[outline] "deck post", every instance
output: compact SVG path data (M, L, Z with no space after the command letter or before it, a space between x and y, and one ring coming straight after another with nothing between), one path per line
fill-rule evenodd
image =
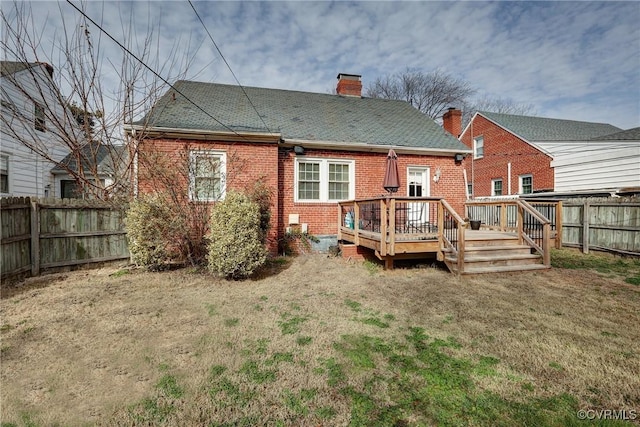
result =
M342 239L342 234L341 230L343 222L342 213L342 206L340 202L338 202L338 207L337 212L338 216L338 220L337 222L338 226L337 239L339 243Z
M522 205L518 204L517 205L517 231L519 244L522 245L524 241L523 237L524 225L524 209Z
M396 203L395 198L391 198L389 206L389 249L388 253L391 255L395 255L395 221L396 223L395 215Z
M441 199L438 203L438 214L437 218L438 238L438 245L437 260L442 262L444 259L444 250L443 252L444 246L443 236L444 228L444 207Z
M464 264L465 242L465 225L461 224L458 224L458 243L457 266L457 270L458 274L464 273Z
M380 199L380 209L381 217L380 222L381 220L380 229L380 252L381 256L387 256L387 218L388 220L387 211L387 199Z
M356 246L360 246L360 235L359 231L360 225L360 209L358 201L354 201L354 220L353 218L354 224L354 242Z
M505 203L501 203L500 224L500 231L506 231L507 223L507 206Z
M550 236L551 226L548 222L543 225L543 261L544 265L550 267L551 263L550 256Z

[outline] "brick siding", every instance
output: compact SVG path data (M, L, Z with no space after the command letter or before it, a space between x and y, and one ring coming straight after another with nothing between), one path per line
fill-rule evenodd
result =
M465 159L465 166L469 183L473 182L473 191L475 197L491 196L492 179L502 179L503 187L503 195L509 195L508 180L508 163L511 163L511 194L519 194L519 176L531 174L533 178L533 191L547 190L552 191L554 186L554 171L550 164L552 158L548 156L513 134L498 126L484 117L477 115L473 121L460 138L464 144L473 150L473 139L481 135L484 140L484 157L474 160L472 154Z

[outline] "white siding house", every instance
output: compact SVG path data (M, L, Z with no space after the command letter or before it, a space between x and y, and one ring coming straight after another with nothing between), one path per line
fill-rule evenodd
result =
M1 74L0 78L1 98L0 169L0 196L22 196L53 197L57 195L54 177L51 171L70 151L56 128L71 128L75 126L72 116L68 114L58 98L59 94L52 79L53 68L49 65L41 63L25 63L1 61ZM56 126L52 126L55 120Z
M552 153L553 159L551 165L555 170L554 186L555 192L607 191L614 193L630 189L640 190L640 127L610 135L586 142L582 141L573 143L564 142L560 144L540 144L547 150Z

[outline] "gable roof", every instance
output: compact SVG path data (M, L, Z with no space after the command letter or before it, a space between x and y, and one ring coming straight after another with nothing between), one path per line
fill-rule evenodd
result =
M0 76L4 77L5 76L11 75L30 68L41 65L45 67L50 76L53 72L53 67L49 64L37 62L31 63L20 62L10 61L0 61Z
M633 128L619 132L594 138L591 140L608 141L640 141L640 127L635 127L637 128Z
M50 171L55 174L67 173L67 168L73 172L78 172L78 156L79 156L83 171L90 172L97 166L97 172L107 174L120 167L117 165L118 159L122 159L128 154L125 146L113 146L102 144L95 145L93 144L87 144L81 148L79 154L70 153Z
M487 112L477 112L481 115L517 135L529 141L581 141L595 139L600 136L612 134L623 130L609 124L547 118Z
M152 127L225 132L254 132L277 133L284 139L360 145L364 144L445 150L467 152L467 147L432 120L404 101L353 97L296 91L185 81L178 81L156 104L147 116L132 125L141 125L145 123ZM259 117L251 104L260 113ZM194 106L189 100L201 108Z

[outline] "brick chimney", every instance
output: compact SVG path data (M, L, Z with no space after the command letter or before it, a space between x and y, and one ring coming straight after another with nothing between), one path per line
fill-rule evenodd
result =
M452 107L443 115L443 128L452 135L457 138L460 136L462 129L462 111Z
M362 87L361 79L361 75L348 74L340 73L337 77L338 81L336 90L338 95L345 96L357 97L361 97Z

